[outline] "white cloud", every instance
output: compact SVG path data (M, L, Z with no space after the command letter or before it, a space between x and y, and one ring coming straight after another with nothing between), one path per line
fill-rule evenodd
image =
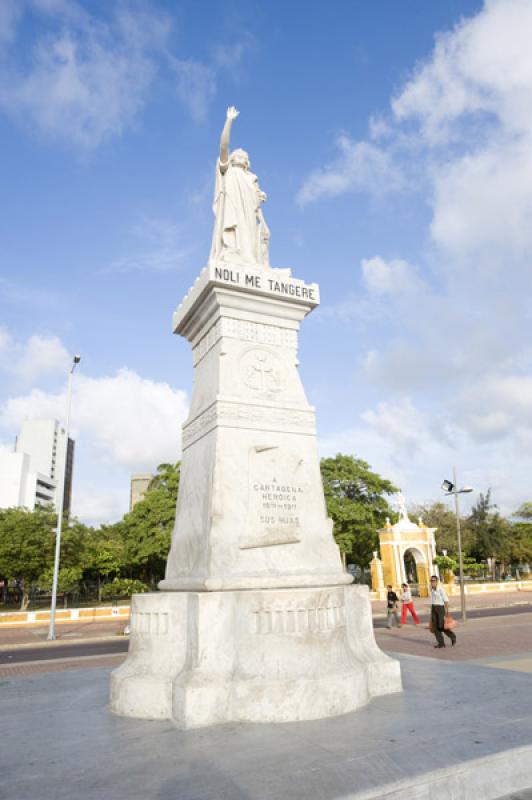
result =
M117 520L128 508L130 474L137 472L154 472L159 463L176 461L181 455L181 427L188 413L187 393L171 388L168 384L143 378L134 371L124 368L110 376L90 377L77 370L73 384L71 433L76 442L75 469L73 492L73 513L90 524ZM12 339L6 329L0 329L0 368L12 361L19 373L38 384L49 370L62 381L70 356L58 338L31 336L25 344ZM39 418L64 419L66 404L66 385L59 391L48 391L37 386L30 391L10 394L0 404L0 450L13 450L11 445L24 419Z
M393 132L388 121L380 116L371 116L369 120L369 139L376 140L384 138L388 136Z
M43 375L65 369L72 358L57 336L46 337L34 335L29 338L20 358L14 367L15 374L25 382L30 383L35 381Z
M16 27L21 16L22 12L22 6L20 0L4 0L0 5L0 46L12 42L15 37Z
M360 359L358 376L362 383L384 394L388 400L361 414L359 423L335 438L347 437L356 451L374 458L397 480L404 481L414 499L421 500L429 481L435 486L443 465L457 461L467 472L463 479L483 490L492 485L497 502L510 511L530 495L529 475L532 464L532 360L530 356L530 268L532 253L532 51L528 38L532 25L532 4L527 0L488 0L480 12L438 37L433 51L391 101L391 114L368 120L369 141L361 144L372 148L377 140L380 163L390 163L423 198L432 212L422 253L428 265L415 270L401 258L389 262L378 256L362 261L363 292L340 306L341 315L378 331ZM348 159L315 172L302 188L307 200L352 191ZM362 181L356 171L355 186L371 191L371 181ZM366 313L369 304L378 314Z
M51 289L31 284L16 283L0 277L0 303L12 306L22 306L27 314L28 309L39 308L45 308L59 310L68 300L68 294L62 290L55 288Z
M401 172L386 151L368 142L351 140L346 134L337 138L336 144L340 153L336 160L323 168L316 169L306 180L296 196L300 205L305 205L324 196L332 197L346 192L365 191L377 194L384 191L398 190L403 184Z
M121 273L150 271L148 272L160 272L179 269L182 265L184 259L194 251L194 247L183 242L184 234L181 226L163 219L145 218L132 232L133 244L131 253L113 260L110 264L102 269L102 273L116 272Z
M466 386L457 401L461 411L465 416L465 421L470 432L477 440L494 439L507 435L511 431L516 441L532 443L532 375L510 375L496 374L486 376L479 382Z
M442 436L430 412L420 410L411 398L405 398L388 403L381 403L374 409L367 410L360 422L352 427L320 439L320 451L323 456L333 455L338 452L351 453L370 462L372 468L403 490L409 503L431 503L437 500L447 501L440 488L443 479L452 477L453 464L457 467L459 481L464 485L474 486L475 491L461 500L462 513L468 513L469 505L475 503L479 493L492 488L492 496L504 514L511 514L526 499L530 497L530 473L532 462L530 446L524 451L518 436L511 441L507 439L481 442L470 438L465 431L446 418L442 422L446 435ZM514 469L517 462L521 469Z
M180 427L187 414L187 399L184 392L172 389L169 385L141 378L133 371L122 369L117 375L109 378L92 379L86 378L80 385L79 424L91 435L93 444L104 458L138 471L153 469L159 462L174 461L180 456Z
M182 103L187 107L194 120L200 122L205 119L209 105L216 91L216 79L214 70L207 66L191 59L185 60L175 59L174 65L177 81L176 86L177 94Z
M16 379L23 384L31 384L45 376L59 371L64 372L71 357L57 336L32 335L25 343L15 341L5 328L0 330L0 370Z
M436 435L431 423L430 414L420 411L408 396L391 402L379 403L375 408L366 410L356 424L331 436L320 438L320 453L325 456L338 453L351 453L369 462L372 468L405 492L408 503L430 502L439 497L439 486L456 458L456 452L447 440Z
M196 122L204 121L216 89L216 72L222 70L237 72L246 54L255 44L254 36L244 31L238 39L214 47L210 65L192 58L178 57L172 52L173 17L161 8L126 0L106 6L107 16L95 14L89 5L70 0L3 0L0 4L0 57L3 68L0 74L0 110L55 139L67 141L87 151L135 126L149 97L149 91L158 75L173 81L178 99ZM20 22L25 13L33 24L24 34L25 40L23 46ZM38 18L41 14L46 17L46 35L39 34ZM21 58L23 50L29 58Z
M434 214L430 231L438 246L449 250L460 259L487 256L492 263L494 258L529 258L532 247L532 53L529 40L532 27L532 6L528 0L489 0L481 12L471 19L464 20L452 31L440 36L430 59L420 66L392 103L396 123L412 123L417 126L417 141L421 155L432 170Z
M453 124L467 115L488 114L514 133L529 132L532 126L532 108L530 104L530 89L532 82L532 54L529 35L532 28L532 6L528 0L487 0L484 7L476 16L464 20L451 31L439 36L431 58L417 69L412 78L393 102L393 109L399 120L415 117L420 121L424 137L437 142L447 137L463 137L463 128L453 129ZM481 121L484 126L489 120L485 116Z
M129 497L129 483L127 475L122 474L122 485L118 487L111 487L104 485L103 481L96 483L89 480L75 480L74 485L72 509L72 514L86 524L93 525L118 521L128 509Z
M532 4L527 0L489 0L476 16L463 20L451 31L438 35L433 54L419 65L391 102L392 115L371 117L368 122L369 140L353 142L347 135L340 139L341 155L335 164L315 170L302 186L297 199L302 203L355 190L370 191L405 187L408 179L409 187L428 192L433 214L430 230L435 244L461 261L488 256L490 261L503 256L530 260L532 241L532 51L528 34L532 27Z
M362 259L360 266L363 287L367 292L354 292L335 304L323 307L320 311L320 319L332 318L347 321L359 325L373 325L393 321L403 321L403 316L410 313L411 305L414 301L418 305L424 302L433 302L429 287L418 274L416 269L404 259L385 259L377 255L368 259Z
M8 331L5 327L0 327L0 354L2 351L6 352L11 344L12 340L10 335Z
M409 176L414 168L425 180L415 188L427 191L433 213L429 228L433 244L430 266L431 281L426 283L402 258L387 262L378 256L363 261L362 268L367 295L346 304L355 314L388 293L393 296L393 308L379 307L379 314L388 314L380 332L389 338L371 362L372 374L380 380L388 374L388 388L392 388L402 366L401 390L409 379L417 385L424 374L427 384L442 385L442 398L451 390L456 397L459 382L498 372L527 345L530 310L530 265L532 258L532 114L529 99L532 94L532 54L525 31L531 28L532 8L528 0L490 0L476 16L462 21L455 29L438 37L432 56L416 68L412 77L392 101L393 114L385 123L369 120L371 134L382 139L378 152ZM350 190L349 168L345 166L335 172L319 171L315 175L333 179L334 193ZM318 183L314 197L326 193L327 183ZM310 192L312 185L307 182L302 191Z
M495 254L513 259L526 257L532 249L532 129L531 137L514 140L498 136L482 149L439 167L434 173L434 214L431 226L432 237L438 245L448 250L462 262L464 258L484 255L492 263Z
M361 419L384 441L388 443L392 459L398 464L433 448L436 441L440 447L449 447L456 433L453 428L452 424L449 420L439 419L438 431L435 430L432 415L423 411L412 402L411 398L407 397L393 402L380 402L375 409L367 410L361 414Z
M390 294L397 295L421 290L421 284L410 264L402 259L393 259L388 261L378 256L368 259L362 259L361 266L365 285L369 292L384 295Z
M247 52L255 47L256 43L255 37L248 31L244 31L241 35L239 39L231 42L225 42L215 47L214 52L214 62L217 67L232 70L234 70L240 66Z
M74 386L72 405L72 428L74 435L80 439L80 446L90 450L94 459L140 471L153 469L159 462L176 460L180 451L180 426L187 414L187 400L184 392L173 389L167 384L144 379L132 370L122 369L114 377L90 378L78 372ZM8 399L0 410L0 426L15 432L24 419L44 417L63 418L66 399L66 392L50 393L35 388L30 393Z
M54 137L70 141L85 148L95 147L109 137L119 135L133 124L146 99L147 91L156 71L156 62L150 53L163 47L171 27L168 16L160 13L130 12L124 7L117 11L111 22L95 21L75 3L40 2L34 5L41 13L47 13L54 17L57 29L34 42L29 67L20 66L13 52L0 82L0 106L5 112L29 121L42 131Z

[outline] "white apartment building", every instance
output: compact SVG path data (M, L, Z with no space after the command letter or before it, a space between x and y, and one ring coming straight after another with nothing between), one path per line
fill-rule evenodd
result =
M40 473L32 471L30 465L30 458L27 453L0 453L0 508L23 507L33 510L36 505L43 505L55 502L56 482L49 477Z
M0 454L0 507L22 506L31 509L38 505L52 502L57 509L58 500L57 491L63 485L65 442L65 431L56 420L26 420L22 425L21 430L16 440L15 451L11 453ZM74 451L74 442L69 437L67 451L64 500L64 510L67 514L70 510Z

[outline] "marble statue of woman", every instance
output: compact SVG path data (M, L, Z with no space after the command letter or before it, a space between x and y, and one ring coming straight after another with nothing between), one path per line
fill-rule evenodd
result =
M401 491L397 493L397 504L400 517L401 520L410 521L409 518L406 505L406 501L403 493Z
M213 209L215 216L215 223L210 258L214 260L231 261L253 265L269 266L269 242L270 234L262 213L261 206L266 199L266 195L260 188L257 176L250 171L249 155L240 148L229 153L229 143L232 124L239 113L234 107L228 107L226 120L221 136L219 157L217 161Z

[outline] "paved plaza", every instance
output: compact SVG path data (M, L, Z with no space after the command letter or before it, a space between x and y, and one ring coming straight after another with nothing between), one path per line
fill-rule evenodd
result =
M107 710L110 671L125 658L123 653L0 665L0 708L2 792L23 800L69 798L75 793L85 798L183 800L254 800L358 798L428 798L434 792L461 800L499 798L507 800L532 800L532 720L527 707L532 689L532 612L472 619L457 628L458 646L437 651L425 624L394 629L376 628L378 645L401 659L405 693L378 698L356 713L317 722L276 725L228 725L183 733L167 722L150 722L116 717ZM84 641L112 641L114 622L84 629ZM46 651L62 646L68 639L46 645ZM35 641L34 637L20 649L18 659Z
M356 713L315 722L277 725L228 725L181 733L168 722L150 722L113 716L107 709L110 668L81 669L1 680L0 708L2 793L20 800L60 800L76 796L112 800L151 798L158 800L330 800L334 798L428 798L433 791L439 796L488 800L523 790L530 785L530 763L532 759L532 721L527 710L532 684L530 674L401 655L405 692L378 698Z
M383 650L401 658L405 693L378 698L356 713L317 722L276 725L228 725L183 733L167 722L149 722L113 716L107 709L110 671L124 660L126 652L102 652L108 647L128 642L120 635L123 622L62 625L57 642L45 642L45 628L3 631L0 637L0 711L2 792L22 800L69 798L75 793L85 798L183 800L278 800L286 798L314 800L387 798L391 800L421 800L437 793L460 800L499 798L506 800L532 800L532 718L528 709L532 688L532 612L525 606L493 610L493 616L473 617L457 627L458 646L437 650L425 623L386 630L379 609L374 609L376 641ZM45 656L33 661L21 661L36 646ZM98 655L73 655L81 648L102 648Z

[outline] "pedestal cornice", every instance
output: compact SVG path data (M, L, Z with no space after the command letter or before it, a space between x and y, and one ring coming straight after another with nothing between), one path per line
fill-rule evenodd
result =
M316 283L309 284L291 277L290 270L268 269L223 263L211 263L205 267L173 315L173 332L185 336L190 342L221 305L241 311L245 307L246 311L259 314L262 319L270 314L273 321L293 319L299 321L308 313L319 304L319 287ZM213 289L218 291L214 292L208 304L203 303ZM199 306L202 306L201 319L196 318ZM294 307L291 315L289 307Z

